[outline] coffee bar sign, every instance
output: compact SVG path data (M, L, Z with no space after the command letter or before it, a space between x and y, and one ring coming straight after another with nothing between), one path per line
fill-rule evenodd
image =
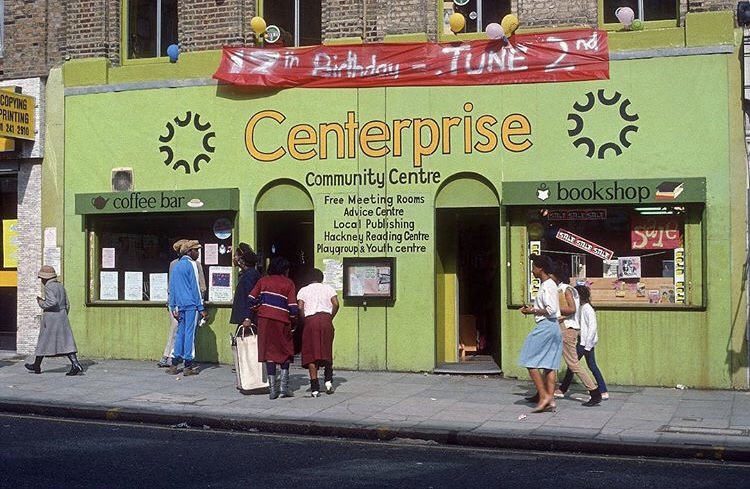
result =
M106 214L163 212L172 212L230 210L239 210L239 189L231 188L227 189L210 189L149 191L75 194L75 206L76 214Z

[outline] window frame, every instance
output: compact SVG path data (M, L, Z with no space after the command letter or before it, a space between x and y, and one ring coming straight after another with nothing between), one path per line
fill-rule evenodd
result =
M84 224L86 255L86 283L90 284L86 296L85 306L119 306L128 305L165 307L166 301L141 299L142 300L128 300L124 298L119 298L119 289L124 287L123 272L128 271L143 271L144 296L150 273L167 273L172 260L179 257L169 249L169 258L164 264L163 270L158 272L145 270L140 266L141 270L122 270L118 263L114 269L102 268L102 253L101 240L103 232L101 223L109 223L118 219L129 220L161 218L196 217L203 219L210 218L229 218L233 224L228 255L230 259L229 264L217 264L209 265L202 263L206 284L206 291L204 295L204 303L224 306L232 304L232 299L225 301L209 301L209 285L210 268L214 266L232 266L232 286L236 288L237 280L237 273L232 261L233 251L239 243L236 238L237 222L237 212L232 210L214 210L205 212L185 213L123 214L92 214L84 216ZM118 299L114 300L100 299L101 281L101 271L118 272ZM200 240L202 254L207 241Z
M5 33L4 22L5 18L4 11L5 4L4 0L0 0L0 59L4 57L5 49Z
M644 30L659 29L674 27L680 27L680 0L673 0L676 5L676 19L644 21L643 22L642 5L649 0L639 0L639 11L635 13L635 19L642 19ZM605 30L611 31L615 31L632 32L630 31L624 31L622 24L618 22L612 23L605 23L604 20L605 2L610 0L598 0L598 12L597 19L599 27Z
M120 3L120 62L122 65L135 63L139 64L162 63L169 63L169 57L165 55L161 56L161 21L162 14L161 12L162 0L157 0L157 16L160 20L157 24L156 35L156 57L132 58L129 55L129 33L129 8L132 0L125 0ZM177 16L178 30L179 28L179 7L176 14ZM179 39L175 39L175 43L179 43ZM175 2L178 8L179 2Z
M706 234L706 207L704 203L679 204L685 207L683 246L685 253L685 304L652 304L645 301L635 302L627 300L622 302L615 300L599 300L592 291L592 301L598 309L623 310L647 310L651 311L672 310L684 311L689 310L705 310L707 306L706 252L707 241ZM529 301L529 277L531 272L528 257L533 250L529 249L530 238L527 231L526 223L517 217L526 210L535 208L541 205L506 205L506 212L508 228L506 245L510 256L518 258L509 262L509 270L507 284L507 308L516 309ZM574 209L599 208L603 206L572 204L549 206L555 209ZM630 204L616 204L611 207L633 209L637 206ZM575 279L571 277L571 284L575 286Z
M452 5L453 1L438 0L437 7L438 31L438 42L444 42L455 41L456 39L463 40L483 40L487 39L486 33L482 27L482 5L485 1L490 2L494 0L477 0L477 10L478 14L477 21L477 30L470 32L463 32L456 35L452 33L445 33L445 22L444 17L446 5ZM508 1L508 13L512 13L512 5ZM502 19L498 19L496 23L500 23Z
M293 46L283 46L291 48L310 46L314 46L317 44L305 45L300 45L301 8L300 7L302 1L317 1L315 0L292 0L294 4L293 7L294 11L293 42ZM257 0L256 7L257 14L265 19L266 13L266 9L265 5L266 1L274 1L272 0ZM322 19L323 7L321 0L320 5L321 16L320 39L320 44L322 44L324 40L323 33L323 23Z

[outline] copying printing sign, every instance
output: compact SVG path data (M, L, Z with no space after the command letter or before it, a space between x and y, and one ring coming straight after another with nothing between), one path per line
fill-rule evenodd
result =
M34 117L35 103L34 97L13 92L8 89L0 89L0 136L5 137L31 140L35 140L35 121Z

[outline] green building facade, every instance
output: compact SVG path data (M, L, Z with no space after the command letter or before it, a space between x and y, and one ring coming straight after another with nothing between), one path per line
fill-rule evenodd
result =
M49 79L49 101L61 107L49 113L45 180L44 226L57 228L62 248L62 277L73 305L71 319L81 355L97 357L159 359L169 325L162 291L174 239L199 238L209 287L210 322L196 334L196 356L199 361L231 363L229 305L237 273L231 269L231 252L241 240L251 244L264 258L284 254L298 273L313 265L347 297L336 320L335 363L341 369L430 371L476 350L491 357L506 376L526 378L516 359L533 322L518 312L536 287L529 275L528 253L539 250L568 265L575 280L590 284L599 321L598 361L611 384L747 388L746 294L744 284L747 226L746 158L742 110L741 34L731 27L731 14L689 14L685 27L645 33L610 34L609 80L486 86L256 90L214 83L211 77L219 62L219 52L185 53L178 62L112 67L100 59L71 61ZM390 139L370 144L352 133L367 126L391 133ZM397 121L411 126L397 141ZM711 26L714 36L690 36Z

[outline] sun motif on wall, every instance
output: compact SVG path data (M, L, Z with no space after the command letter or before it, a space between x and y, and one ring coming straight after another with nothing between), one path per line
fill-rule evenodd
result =
M586 100L582 103L576 101L573 105L574 112L568 114L567 120L574 122L574 127L568 130L568 134L571 138L575 138L571 143L576 147L586 147L586 157L593 158L595 154L598 159L604 159L609 151L618 156L632 144L629 138L630 133L636 133L639 128L634 123L639 120L638 113L630 113L631 102L617 90L612 97L607 96L604 89L599 89L595 97L593 92L585 93ZM584 116L598 106L599 110L604 109L611 113L615 110L621 121L610 117L611 124L606 123L606 117L597 117L597 121L602 121L605 130L611 129L614 124L614 131L605 131L615 133L620 127L618 137L612 137L606 134L596 138L585 135Z
M185 174L198 173L201 169L202 163L210 163L211 159L210 154L214 153L215 149L210 140L215 137L215 132L211 131L211 122L202 123L200 119L200 114L187 111L184 117L175 116L173 120L167 122L165 126L167 133L159 137L159 141L163 143L158 149L165 154L164 161L165 166L170 167L174 170L183 169ZM194 156L186 158L175 158L174 140L178 132L182 132L183 129L189 130L191 126L197 131L197 141L199 141L202 147L202 151L199 149ZM177 146L182 150L182 145Z

